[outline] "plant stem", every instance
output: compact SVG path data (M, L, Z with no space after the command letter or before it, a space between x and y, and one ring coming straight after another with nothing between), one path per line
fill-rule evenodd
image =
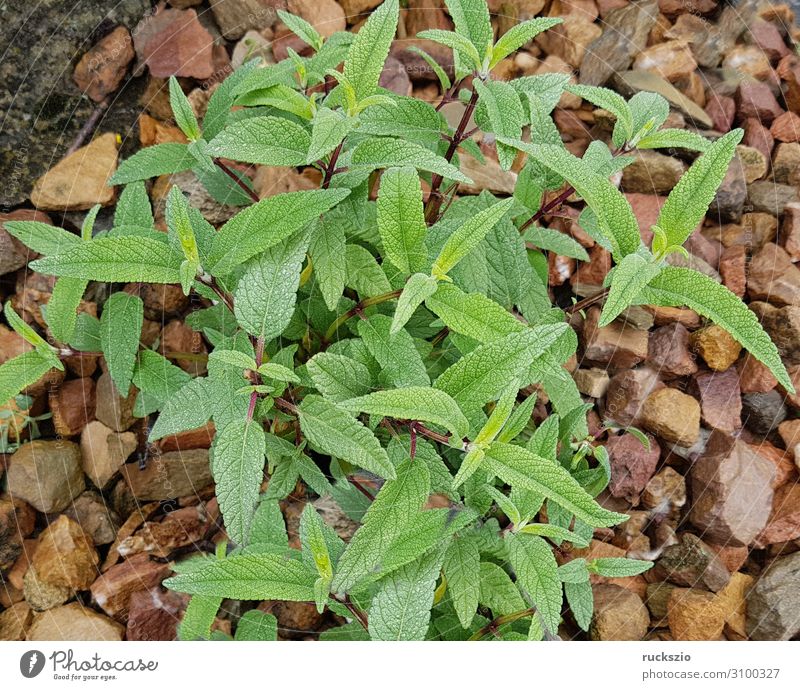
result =
M605 288L594 295L585 298L565 309L566 313L573 314L594 304L601 301L606 298L609 292L609 288Z
M343 148L344 140L333 150L329 162L325 170L325 174L321 189L328 189L333 176L336 172L336 164Z
M481 640L486 634L494 633L502 626L533 615L537 612L535 608L527 609L497 617L490 622L479 629L469 638L469 641L474 641Z
M351 318L367 308L399 297L403 290L396 290L390 292L361 300L360 302L336 319L327 330L324 338L325 342L330 342L335 335L338 329Z
M257 367L261 366L263 360L264 348L265 344L263 336L259 336L256 342L255 357ZM247 415L247 421L252 421L258 397L258 394L255 390L251 391ZM255 375L258 382L261 380L260 375Z
M360 623L365 630L368 630L368 619L367 614L357 607L355 603L350 599L349 595L340 596L331 594L332 598L343 605L352 613L354 618Z
M523 232L529 227L551 211L560 207L576 190L569 184L566 189L556 197L543 206L518 229L521 234Z
M282 411L295 416L298 414L298 410L297 406L283 398L278 397L274 399L275 406Z
M466 131L467 126L473 113L478 100L478 93L476 89L473 89L471 96L449 145L444 157L450 163L459 145L467 138ZM434 174L431 180L431 188L426 201L426 210L425 215L426 221L430 226L438 216L443 199L439 191L444 178L440 175Z
M260 200L256 192L249 187L247 185L240 177L235 174L233 170L224 163L218 158L214 158L213 161L229 178L233 180L248 197L255 203Z

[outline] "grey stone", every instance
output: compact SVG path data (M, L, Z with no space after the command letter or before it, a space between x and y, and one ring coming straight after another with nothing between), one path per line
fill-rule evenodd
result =
M755 640L789 640L800 632L800 551L776 560L762 573L749 593L747 599L747 630L749 638Z

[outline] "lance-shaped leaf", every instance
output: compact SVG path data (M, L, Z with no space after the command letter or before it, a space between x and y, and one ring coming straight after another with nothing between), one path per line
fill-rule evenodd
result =
M512 486L522 488L544 496L563 507L588 524L597 527L606 527L615 525L627 519L628 516L610 511L599 506L594 500L562 466L538 456L524 448L495 441L486 452L483 466Z
M173 75L169 80L169 96L170 104L176 123L186 137L191 141L195 141L200 138L201 134L198 122L194 113L191 105L176 78Z
M583 261L589 261L589 257L585 249L575 240L570 236L556 230L536 226L532 226L525 232L524 239L537 247L554 253L563 256L574 258Z
M654 252L664 251L670 247L681 246L704 216L727 172L730 162L743 135L743 130L735 129L719 138L708 149L687 171L672 190L660 211L656 224L664 234L666 242L664 247L654 247Z
M529 535L518 535L510 534L506 537L511 565L515 571L518 583L530 596L547 629L553 633L557 631L560 619L562 599L562 587L558 572L558 565L551 549L541 537Z
M654 563L650 561L636 560L631 558L615 557L607 557L605 558L596 558L588 563L588 570L593 573L606 577L629 577L638 575L648 570L653 567Z
M120 195L115 208L114 219L114 226L133 226L145 228L151 228L154 223L151 204L144 181L138 181L126 185Z
M221 82L210 96L202 124L202 130L206 139L210 140L221 130L227 120L234 102L236 92L239 86L260 64L261 59L252 59L238 68Z
M121 395L127 398L135 365L143 323L143 301L138 297L122 292L118 292L111 295L104 305L100 320L100 335L101 349L104 355L110 375Z
M4 404L17 395L28 386L36 382L54 366L53 361L37 350L31 350L8 360L0 366L0 404Z
M619 145L629 141L633 135L633 116L629 105L620 95L609 89L599 86L579 85L567 85L566 90L601 108L610 112L616 117L617 123L614 133L620 140L615 139L614 144Z
M445 554L443 565L443 571L446 579L449 594L459 620L463 628L469 628L477 609L480 592L480 583L476 575L480 566L480 555L476 541L471 539L462 537L453 539Z
M533 39L538 34L563 22L561 17L538 17L512 26L497 42L493 47L491 60L489 64L490 69L495 67L499 62Z
M607 179L598 175L584 162L567 151L563 146L548 144L530 144L500 137L498 139L527 153L542 166L560 175L570 183L594 212L600 229L611 245L615 259L619 259L628 254L635 252L641 243L638 224L628 201Z
M292 192L269 197L241 211L228 221L215 236L209 257L209 270L216 275L224 275L243 262L288 237L340 202L348 195L350 190L334 189Z
M620 263L613 270L611 277L609 294L602 311L599 323L600 328L610 324L620 313L634 302L641 291L661 270L661 266L637 253L625 256Z
M44 255L57 254L64 251L68 248L81 244L81 237L61 228L37 221L10 221L5 223L3 227L13 236L29 248L38 253Z
M148 437L149 442L153 442L166 436L201 427L207 423L211 416L211 400L206 388L207 378L199 377L190 380L172 396L168 400L161 410L157 419Z
M46 274L71 277L102 282L127 282L180 283L180 267L183 257L164 242L146 237L122 236L97 238L89 242L82 242L58 254L41 258L29 264L33 270Z
M301 562L275 553L239 553L207 564L165 580L163 584L170 589L187 593L238 599L260 601L274 599L290 601L313 601L316 573Z
M514 204L513 197L495 203L471 217L450 235L441 250L432 267L432 275L437 276L444 276L480 243L491 229L497 224Z
M312 136L302 126L288 119L272 116L261 116L241 120L229 124L209 143L208 151L211 155L227 158L232 160L274 166L305 166Z
M703 152L707 151L712 143L709 140L702 136L690 130L676 129L669 128L656 131L640 139L637 145L637 149L682 148Z
M227 534L235 544L246 545L249 539L250 529L258 500L259 489L262 480L266 453L265 435L260 423L247 419L227 424L215 437L211 453L212 459L211 464L216 486L216 493L222 513Z
M564 589L565 596L577 624L583 631L588 631L592 619L594 603L594 595L591 585L588 580L580 582L564 582Z
M351 167L366 172L383 168L410 166L422 170L438 174L444 178L469 184L472 180L443 158L423 146L410 142L376 137L368 139L360 144L354 149L351 160Z
M444 554L442 547L432 550L417 560L408 564L391 574L382 582L379 590L372 601L369 618L369 632L372 640L424 640L429 626L436 585Z
M414 167L388 168L381 177L377 203L377 220L385 255L401 272L408 273L423 270L428 262L427 248L424 240L427 232L422 201L422 192L418 175Z
M518 589L511 580L508 574L499 566L493 562L481 561L479 573L480 587L480 603L490 608L494 616L511 614L528 608Z
M452 49L459 66L463 65L464 71L478 71L481 67L481 58L479 52L467 37L455 32L439 29L430 29L418 33L419 39L428 40L443 45Z
M422 273L414 273L404 285L403 291L399 297L392 322L390 333L393 335L402 329L417 309L425 300L436 292L438 283L432 276Z
M268 341L281 334L289 323L294 312L302 265L308 243L308 233L302 231L267 249L249 262L240 280L234 296L234 311L238 322L250 334Z
M484 55L491 43L493 35L487 3L483 0L446 0L445 4L452 19L457 33L470 41L480 55Z
M320 352L313 356L306 364L307 370L316 388L322 393L325 398L334 402L338 402L363 395L370 390L370 373L366 366L357 360L339 354L328 352Z
M475 87L480 97L474 114L476 124L485 131L515 139L520 139L522 127L525 123L525 114L518 93L512 86L505 82L492 80L487 82L477 81ZM517 149L497 141L496 145L499 162L503 170L509 170L517 154Z
M260 642L277 640L278 626L277 620L274 615L260 611L256 609L251 609L243 614L237 623L235 637L235 641L255 641Z
M448 393L464 411L474 411L490 400L496 399L507 386L509 381L519 377L530 367L531 363L556 344L560 336L570 327L566 324L552 324L524 330L477 347L443 372L433 386Z
M77 323L77 311L89 281L77 278L62 277L56 281L50 298L43 310L47 324L54 338L59 342L68 343L73 337Z
M305 397L298 410L301 429L311 445L321 452L344 459L351 463L383 477L390 478L395 477L395 470L385 451L373 433L345 410L318 396L310 395Z
M309 247L309 254L311 258L313 270L325 303L329 310L334 311L342 295L345 286L346 274L346 267L342 259L346 249L346 238L343 226L332 218L337 213L333 212L321 219L312 235Z
M777 348L762 327L755 314L735 295L725 287L706 276L690 269L668 266L641 291L637 303L664 306L686 306L713 321L730 333L738 342L771 371L783 388L792 394L796 391L782 362Z
M413 462L409 460L398 465L396 478L386 482L370 505L362 521L362 525L356 532L339 560L332 587L334 592L346 592L363 578L372 574L382 561L384 549L400 536L415 517L428 497L430 489L430 475L426 465L421 462Z
M311 139L306 162L310 164L320 160L340 144L346 135L354 128L356 121L340 112L323 107L316 111L312 124Z
M286 11L278 9L277 13L282 22L296 35L317 51L323 46L323 38L311 24L301 17Z
M380 7L371 13L365 24L361 27L349 49L344 66L344 76L354 89L357 103L375 93L382 70L397 29L399 13L399 0L385 0Z
M166 174L178 173L192 168L198 163L186 144L176 143L156 144L142 149L121 163L109 181L109 185L118 185L151 178Z
M165 217L171 241L180 249L187 260L196 268L200 261L197 243L190 218L190 212L188 203L180 188L174 184L169 191L165 208Z
M211 628L216 619L222 601L222 597L195 595L190 599L178 628L178 635L180 640L185 641L209 640L211 636Z
M399 419L421 421L441 426L449 430L455 439L463 439L469 432L469 423L456 402L444 392L430 387L415 387L379 391L340 403L341 407L351 411Z
M358 331L371 355L376 359L383 369L383 375L396 387L403 387L419 385L426 386L430 381L422 358L415 346L412 338L407 331L401 330L392 335L391 330L392 321L388 316L377 314L358 323Z

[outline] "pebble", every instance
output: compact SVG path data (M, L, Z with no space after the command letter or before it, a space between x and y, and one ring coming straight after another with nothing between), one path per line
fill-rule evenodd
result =
M794 186L800 186L800 143L794 142L788 143L780 143L775 147L775 151L772 160L772 172L776 182Z
M10 465L7 472L7 490L13 497L22 499L41 512L57 512L67 508L73 499L80 495L86 485L81 467L81 453L77 444L67 441L55 441L35 440L20 447L11 458Z
M25 602L18 602L0 613L0 641L22 641L26 639L27 631L33 619L33 613L29 605Z
M738 164L742 167L746 183L749 184L764 177L767 173L768 169L768 161L762 152L756 148L740 144L736 148L736 156L734 160L734 165Z
M693 333L690 338L693 349L700 355L712 370L722 372L726 371L736 362L742 349L740 344L724 329L716 324L712 324Z
M608 364L610 369L629 369L646 359L648 350L648 331L636 329L626 324L615 321L604 327L598 327L600 309L594 306L588 310L583 329L584 356L588 361L604 364Z
M764 155L766 160L770 160L772 151L774 144L774 140L770 132L768 127L755 117L750 117L745 120L743 125L744 133L742 143L757 149Z
M732 433L741 427L742 400L738 372L734 369L729 369L725 372L703 373L696 376L695 381L699 393L701 410L701 419L706 426L728 433Z
M774 216L782 216L788 204L796 202L800 199L797 188L790 185L777 184L770 180L764 180L755 182L748 186L748 204L756 211L770 214Z
M747 629L748 637L753 640L789 640L800 632L800 588L796 585L800 579L800 551L775 560L757 579L747 598Z
M667 613L669 628L674 639L680 641L717 640L721 638L725 623L726 612L721 604L712 592L682 588L676 588L671 592L667 605Z
M788 411L785 405L783 396L775 389L765 393L748 393L743 396L742 405L742 416L745 426L753 432L762 436L766 436L774 430L786 419Z
M607 418L622 426L627 426L632 424L640 417L641 409L645 399L654 391L664 387L663 383L659 380L657 371L646 366L635 369L624 370L611 378L606 396L606 403L604 413Z
M63 514L76 521L90 537L93 543L97 545L109 544L113 542L120 524L120 519L118 515L104 499L101 495L92 491L84 491Z
M793 483L780 486L775 492L771 514L766 526L757 539L757 543L762 547L771 544L777 544L794 540L800 538L800 484Z
M700 405L693 397L672 388L663 388L650 394L643 403L641 413L641 423L645 428L666 441L687 447L695 443L699 437L700 427Z
M655 438L648 435L650 446L649 451L634 435L627 433L610 436L605 445L610 457L610 461L612 470L610 483L608 488L612 496L625 499L635 506L639 504L639 496L653 475L660 459L660 448Z
M141 471L136 463L124 465L122 469L123 476L138 501L155 501L186 496L193 496L213 482L209 463L209 452L205 449L193 449L193 450L165 453L160 456L149 459L145 469Z
M73 73L73 78L79 89L96 102L100 102L117 90L126 73L128 66L134 58L135 54L130 33L125 26L118 26L85 53L78 62Z
M768 127L780 115L784 112L767 84L747 80L741 82L736 93L739 118L743 120L752 118Z
M170 574L171 570L169 564L152 561L148 554L139 554L113 566L96 579L90 588L93 600L105 613L113 618L122 622L127 622L131 595L137 591L146 590L160 585L161 581Z
M82 432L80 441L83 470L97 488L102 490L107 487L119 471L126 460L137 449L137 439L135 434L131 432L117 433L99 421L93 421L88 424Z
M694 357L689 349L689 332L684 326L678 323L672 323L658 328L650 334L648 345L648 364L657 371L662 377L667 379L689 375L697 372L697 365Z
M93 642L114 641L122 641L124 633L124 627L108 618L77 602L51 609L35 617L28 632L27 641L89 641Z
M129 614L126 629L126 640L131 641L171 641L177 639L177 631L180 620L188 600L188 596L160 587L155 587L150 589L133 592L130 597Z
M655 151L643 150L633 155L633 162L624 168L622 178L622 187L627 193L665 194L671 191L686 170L685 164L678 159Z
M325 38L330 37L333 33L346 30L345 12L340 4L333 0L288 0L288 10L292 13L300 16L311 24ZM425 28L432 28L428 24Z
M133 31L134 46L138 59L137 72L140 72L143 65L148 66L151 76L159 78L167 78L171 76L190 77L197 79L209 79L214 73L213 37L198 19L197 12L193 9L184 10L167 8L161 6L153 13L145 17ZM241 0L226 0L218 4L231 8L238 4ZM242 29L241 36L249 27L241 23ZM266 10L259 2L259 7L262 12Z
M70 437L78 435L95 416L96 398L96 388L94 380L89 377L66 380L57 390L51 392L49 396L50 409L53 415L53 423L57 434L64 437Z
M584 395L594 398L602 398L608 389L610 378L606 370L597 368L591 368L587 369L577 369L573 374L573 378L579 391Z
M770 132L776 141L783 142L792 142L797 143L800 139L800 116L793 112L788 111L775 118L770 128Z
M594 610L589 632L591 639L604 641L615 640L642 640L646 634L650 621L647 609L639 596L632 592L616 585L610 584L598 584L593 586L594 600Z
M779 306L796 304L800 307L800 270L791 262L791 258L785 250L772 242L768 242L751 260L748 273L748 293L751 299L768 301L773 304Z
M739 222L742 216L747 195L747 185L743 166L735 159L728 168L724 177L709 208L711 214L721 222Z
M39 575L39 579L51 585L62 586L76 591L87 590L96 577L98 573L99 556L91 540L78 523L62 514L40 534L38 545L33 557L33 566Z
M686 40L669 40L648 47L636 56L632 68L651 72L665 79L671 83L687 77L699 67Z
M97 381L96 392L97 399L95 416L97 420L114 431L119 432L127 431L137 421L133 413L136 397L136 387L131 386L128 398L121 397L109 373L105 371Z
M34 611L42 611L60 606L70 600L74 592L68 587L60 585L53 585L43 581L33 567L29 567L23 577L22 588L25 600Z
M771 510L773 495L771 485L776 473L774 464L757 453L743 441L718 431L713 431L703 455L696 460L690 471L693 502L690 512L690 522L701 531L705 539L718 544L747 546L752 543L765 526Z
M730 579L730 573L714 551L707 546L700 538L689 532L684 532L680 537L680 543L667 547L656 563L655 573L674 584L684 587L702 588L713 592L717 592L725 587Z

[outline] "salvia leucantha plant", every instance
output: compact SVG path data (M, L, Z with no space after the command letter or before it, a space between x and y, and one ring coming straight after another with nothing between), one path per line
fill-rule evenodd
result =
M564 364L576 352L576 335L547 294L546 251L587 261L585 250L571 238L538 223L570 198L585 202L579 225L612 254L614 264L601 293L569 308L604 301L600 324L609 324L631 305L687 306L720 325L771 370L785 390L794 390L775 347L744 302L711 278L669 261L705 215L743 134L736 129L712 142L688 130L664 129L669 104L657 93L638 93L628 100L605 88L570 85L568 75L545 74L504 81L492 79L493 66L561 19L539 17L515 26L495 42L485 0L446 0L456 31L432 30L419 34L454 51L454 81L427 53L419 52L439 78L444 96L438 107L379 88L379 78L398 23L398 0L386 0L355 35L341 31L324 40L305 20L283 12L280 18L314 50L262 68L255 60L234 71L213 93L201 125L175 79L169 85L174 118L190 142L146 147L122 163L110 183L124 186L109 231L93 233L94 208L87 216L81 236L37 222L8 222L7 230L41 256L30 268L59 278L45 312L50 338L46 340L5 304L6 321L34 347L0 367L0 401L11 398L76 351L102 353L120 395L136 390L135 414L153 419L149 441L214 422L211 465L228 541L216 550L177 562L167 587L193 595L180 632L184 638L207 638L222 599L312 601L349 621L321 636L342 639L538 639L555 636L566 603L576 624L587 630L593 609L590 573L616 577L639 574L651 564L620 558L574 559L559 567L554 549L587 546L595 529L614 526L628 518L594 501L609 481L608 453L588 435L584 404ZM173 283L203 299L186 321L211 344L207 375L193 378L152 349L139 348L144 306L138 297L118 290L104 304L100 320L76 310L89 281ZM631 150L682 147L700 154L666 199L647 247L628 201L608 179L631 162ZM219 229L211 226L174 185L165 202L166 234L156 230L144 180L191 169L214 198L242 208ZM581 159L566 151L550 114L566 90L616 117L611 144L593 140ZM472 123L494 141L502 170L524 157L512 197L457 196L458 186L471 181L458 165L466 156L482 162ZM360 526L346 544L308 503L299 525L300 549L290 548L279 503L301 480L312 494L331 497ZM293 168L313 165L321 174L321 188L258 198L249 179L224 161ZM253 609L239 622L237 639L274 639L275 618ZM450 128L439 108L456 100L465 104L459 125ZM549 405L549 416L535 429L532 416L537 390Z

